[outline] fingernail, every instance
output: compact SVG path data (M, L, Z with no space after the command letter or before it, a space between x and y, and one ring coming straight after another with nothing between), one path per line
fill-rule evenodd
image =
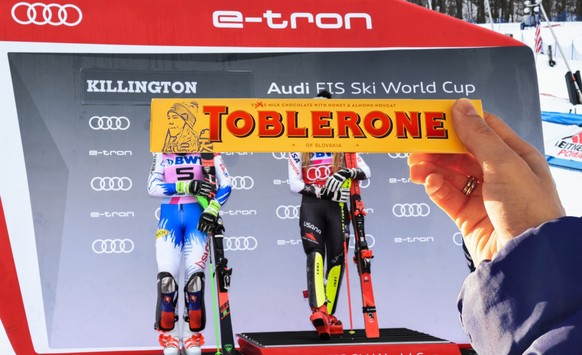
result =
M456 104L459 111L465 115L479 115L477 111L473 105L470 100L464 98L462 99L457 100Z

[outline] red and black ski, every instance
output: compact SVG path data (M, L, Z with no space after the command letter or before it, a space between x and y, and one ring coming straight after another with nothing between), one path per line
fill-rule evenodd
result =
M218 309L219 313L220 339L222 354L239 354L235 347L232 325L228 291L230 287L230 282L232 271L228 266L228 260L224 256L223 237L224 239L224 227L220 216L218 222L214 229L210 234L212 238L212 246L215 264L214 270L217 289ZM202 164L205 180L210 182L216 187L214 159L214 153L201 153ZM199 198L199 202L204 209L208 204L207 199Z
M354 229L355 241L354 262L356 263L360 281L362 300L362 307L364 318L366 338L377 338L380 336L372 283L371 272L371 260L373 256L372 250L368 248L364 226L364 217L366 213L364 209L364 205L361 199L359 181L353 179L350 189L350 213L352 222ZM345 153L346 168L357 168L357 158L356 153Z

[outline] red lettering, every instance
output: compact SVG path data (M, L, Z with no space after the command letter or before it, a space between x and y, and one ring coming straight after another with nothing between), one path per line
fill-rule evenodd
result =
M337 111L338 131L338 138L349 138L350 136L348 130L349 128L352 133L354 138L366 138L366 136L359 126L361 118L356 112L350 111Z
M370 133L373 137L378 138L383 138L389 135L392 130L393 126L391 118L386 114L382 112L378 111L371 111L365 115L363 124L366 131Z
M245 111L241 110L237 110L228 115L226 122L226 126L229 131L235 136L241 138L247 137L254 131L255 127L255 121L253 116L249 113Z
M289 138L304 138L308 136L308 129L304 127L297 127L298 123L298 112L294 111L286 111L287 123L287 130Z
M396 111L395 113L396 119L396 134L397 138L408 138L408 134L409 132L412 138L421 138L422 136L421 132L420 117L420 112L412 112L408 113L400 111Z
M222 135L221 128L221 116L229 112L227 106L204 106L203 109L204 114L209 115L209 140L212 142L221 142L222 140L221 133Z
M282 117L280 113L275 111L258 111L259 129L258 133L260 137L280 137L284 132L284 128L282 122Z
M330 120L332 117L332 113L328 111L312 111L312 117L313 137L320 138L333 138L334 133L332 128L330 128Z
M427 139L448 139L448 130L444 128L444 121L446 121L446 114L443 112L425 112L426 134Z

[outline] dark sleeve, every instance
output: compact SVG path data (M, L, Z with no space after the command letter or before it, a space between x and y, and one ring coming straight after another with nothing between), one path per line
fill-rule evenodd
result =
M470 339L474 348L479 355L496 354L582 354L582 217L564 217L529 230L509 242L498 254L493 261L484 261L465 279L458 301L462 325Z

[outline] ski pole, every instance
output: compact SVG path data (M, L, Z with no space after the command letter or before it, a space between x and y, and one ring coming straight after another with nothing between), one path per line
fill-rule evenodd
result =
M349 266L348 268L349 260L348 253L349 237L349 233L350 232L346 233L346 238L344 238L344 259L346 273L347 291L348 306L349 316L350 327L349 334L354 334L355 332L353 329L352 304L351 306L351 289L349 271Z

